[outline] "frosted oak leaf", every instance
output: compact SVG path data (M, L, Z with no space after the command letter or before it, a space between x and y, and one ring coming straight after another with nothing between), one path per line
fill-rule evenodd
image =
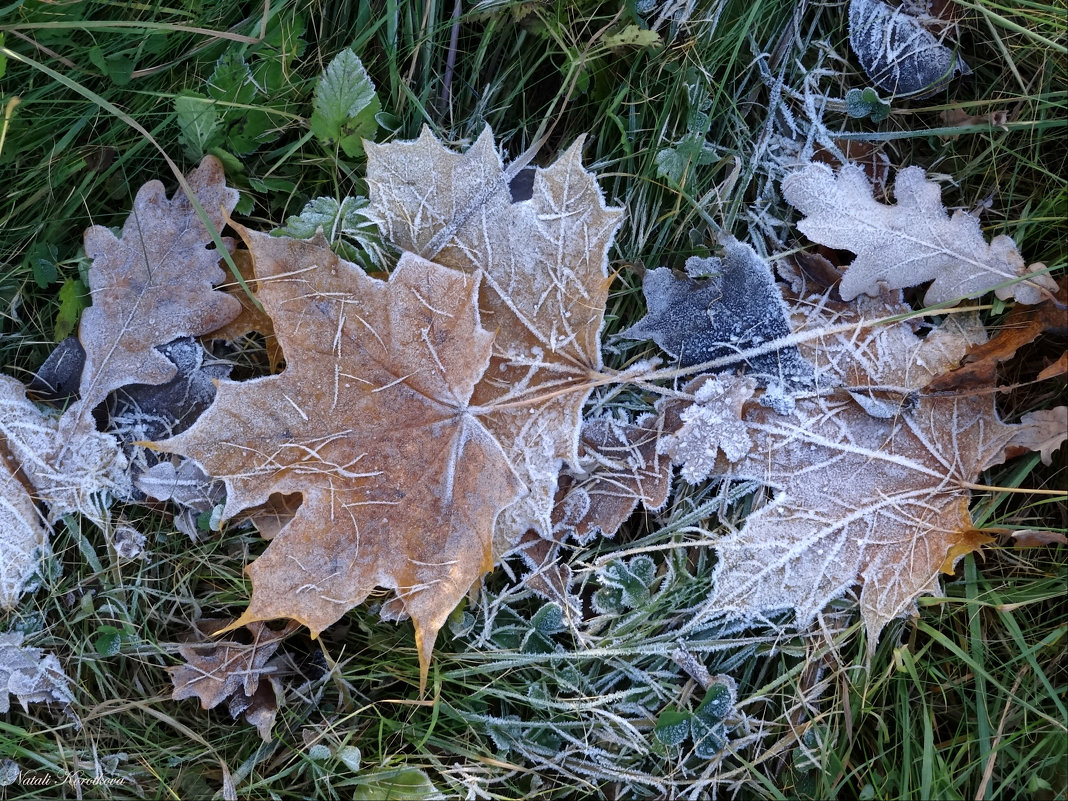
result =
M212 236L190 200L180 188L169 200L160 181L152 181L141 187L119 238L102 225L88 228L84 238L86 254L94 260L88 274L93 303L82 315L79 337L86 354L80 389L80 400L71 406L64 417L64 428L91 426L90 412L114 389L133 383L159 385L175 377L176 366L155 348L180 337L204 335L224 325L237 316L241 308L238 300L212 288L226 277L219 265L220 254L212 245ZM237 191L226 186L221 162L209 155L188 177L188 184L216 232L222 229L225 215L233 210L238 198Z
M275 618L295 618L316 635L380 586L394 590L415 625L423 682L437 632L464 594L492 566L491 539L496 518L522 491L505 452L471 404L471 396L488 363L493 336L481 326L476 301L480 278L405 253L388 281L377 280L333 254L322 236L304 242L244 231L255 265L257 296L272 319L287 365L280 374L245 382L219 381L216 401L189 430L157 445L160 449L192 458L228 487L223 519L266 502L272 493L300 493L304 502L248 571L254 587L250 605L233 627Z
M841 297L848 301L862 294L879 295L881 285L893 289L916 286L933 280L922 301L929 306L975 296L994 289L999 298L1037 304L1057 291L1057 286L1042 264L1027 266L1010 236L998 235L987 244L976 217L960 210L949 216L942 203L940 186L927 180L920 167L907 167L897 174L894 188L897 204L887 205L874 200L871 184L860 167L845 164L836 174L824 164L810 164L783 179L783 198L806 215L797 226L813 242L854 252L857 257L847 269L839 287Z
M556 487L562 459L577 465L582 408L591 390L590 380L601 372L600 338L608 292L607 253L624 212L607 206L594 176L582 167L580 138L549 167L536 169L530 198L513 204L505 171L488 127L473 145L462 155L445 147L425 128L417 141L367 145L370 210L385 237L401 249L469 273L483 273L478 303L484 326L496 332L488 371L474 390L472 403L485 410L482 421L504 446L528 494L501 515L497 528L495 552L503 552L528 528L549 534Z

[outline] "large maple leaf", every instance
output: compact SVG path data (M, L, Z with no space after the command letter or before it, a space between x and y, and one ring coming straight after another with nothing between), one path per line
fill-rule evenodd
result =
M974 528L969 511L970 488L983 470L1005 459L1007 446L1020 439L1024 427L1001 423L990 395L942 397L924 395L918 391L960 359L971 345L986 338L977 320L952 318L922 340L907 321L872 326L868 321L909 311L905 306L889 308L872 299L850 304L797 304L794 319L798 333L811 335L801 346L802 354L816 365L821 392L797 400L794 412L784 416L755 402L745 402L736 420L752 442L744 454L720 454L711 472L762 482L775 490L773 500L747 518L743 527L719 540L714 588L703 613L731 612L750 616L777 609L794 609L800 626L807 625L831 601L859 583L861 611L872 649L887 622L912 610L919 595L937 592L940 573L950 572L959 558L993 539ZM696 408L670 442L676 462L697 464L715 457L717 431L700 432L704 418ZM669 414L679 412L679 404L671 400Z
M423 683L436 634L457 602L493 563L491 541L496 517L520 495L522 486L502 448L470 400L489 363L493 335L481 327L476 300L481 277L444 267L406 252L387 282L369 277L361 269L336 257L321 236L305 242L244 232L255 266L257 297L271 317L287 366L281 374L245 382L219 381L216 401L191 429L158 445L161 449L191 457L228 486L223 518L266 502L272 493L301 493L304 503L249 569L254 591L248 610L232 627L285 616L305 624L315 636L379 587L393 588L415 625Z
M536 170L530 199L513 203L507 176L488 128L464 154L450 151L425 128L417 141L367 145L370 210L386 238L402 249L457 269L484 274L478 303L486 326L496 332L487 378L476 387L472 402L486 411L482 419L505 447L528 493L501 516L495 545L500 553L531 527L548 535L561 460L577 465L582 409L602 368L600 338L608 292L607 252L624 212L607 206L594 176L582 167L580 138L549 167Z

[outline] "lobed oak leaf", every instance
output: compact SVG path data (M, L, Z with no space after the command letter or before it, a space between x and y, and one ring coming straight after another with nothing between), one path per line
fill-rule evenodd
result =
M32 579L40 562L42 554L48 552L48 535L29 490L20 477L18 465L8 454L0 441L0 609L11 609Z
M499 555L529 528L548 534L561 460L577 464L582 409L602 366L599 343L610 279L607 272L607 252L622 218L623 210L607 206L594 176L582 167L580 138L549 167L536 169L529 198L513 203L507 176L488 127L464 154L446 149L425 127L417 141L367 145L370 212L385 236L398 247L452 268L483 275L478 304L485 325L496 332L487 376L475 388L472 403L485 410L482 421L503 445L528 493L503 513L497 525L494 552Z
M21 645L25 636L19 631L0 632L0 714L6 714L10 708L10 696L16 696L25 710L29 703L57 703L68 708L75 700L70 688L70 681L55 655L46 653L41 649Z
M232 639L205 639L210 635L218 633L226 627L226 621L207 619L198 622L197 627L192 633L193 642L179 646L177 651L186 663L166 668L173 685L172 700L177 701L192 697L198 697L204 710L211 709L225 702L234 720L243 713L248 722L255 726L264 741L269 741L281 694L281 685L272 674L273 668L269 663L283 640L295 629L296 624L290 624L279 630L274 630L259 622L249 623L247 627L252 642L245 643Z
M814 243L852 251L858 256L847 269L839 287L841 297L848 301L862 294L878 295L881 287L899 289L933 281L922 302L930 306L979 295L993 289L1002 300L1014 296L1020 303L1037 304L1058 289L1042 265L1027 266L1009 236L998 235L987 244L976 217L960 210L949 216L942 204L940 187L926 179L923 169L910 166L898 172L895 182L896 205L885 205L874 200L871 185L861 168L847 163L836 174L824 164L810 164L786 177L782 185L783 198L806 215L797 226Z
M86 355L80 386L81 399L69 408L64 419L64 427L81 427L94 408L113 390L129 384L163 384L175 375L176 366L155 348L183 336L198 336L219 328L238 315L241 306L236 299L212 288L225 278L210 233L190 200L180 188L169 200L160 181L151 181L140 189L119 238L103 226L93 226L85 232L85 252L93 261L88 273L93 304L83 312L79 336ZM210 155L188 177L188 183L215 230L221 230L227 214L235 207L239 194L225 185L222 163Z
M938 591L938 575L992 538L974 529L968 510L969 489L983 470L1005 459L1005 448L1021 428L1000 422L990 396L930 397L918 392L985 335L976 318L951 319L923 339L917 337L907 321L872 326L869 320L903 311L872 300L842 305L820 300L793 307L797 333L810 335L799 347L817 370L817 383L831 391L799 399L789 416L776 413L756 403L747 403L738 415L754 445L741 459L719 458L717 473L761 482L775 490L773 500L747 518L743 527L719 540L714 589L703 612L731 612L751 617L775 609L795 609L799 626L807 625L831 601L859 583L861 611L872 649L887 622L912 610L917 596ZM881 414L868 413L873 404Z
M255 262L259 298L272 318L287 364L280 374L241 383L221 379L214 404L188 431L156 445L161 450L193 458L211 475L227 483L224 520L267 501L273 493L302 495L302 505L248 570L253 583L251 604L234 626L283 617L299 620L316 635L379 587L394 589L414 622L423 683L436 634L462 596L492 565L492 529L501 511L519 496L522 488L501 445L483 423L484 414L470 399L488 364L493 335L481 328L476 300L481 277L434 264L411 253L404 254L388 281L377 280L332 253L323 237L300 241L243 231Z

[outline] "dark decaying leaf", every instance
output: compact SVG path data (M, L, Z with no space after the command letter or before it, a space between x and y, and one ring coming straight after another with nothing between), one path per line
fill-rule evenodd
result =
M758 349L766 343L790 335L785 306L770 269L750 246L728 237L723 258L689 258L685 266L690 277L679 278L664 267L647 272L643 283L648 309L647 316L619 335L633 339L652 339L684 368L718 360L720 369L735 367L727 359L746 364L752 375L765 385L775 384L789 388L808 386L812 380L812 369L795 346L786 346L739 357L740 352Z
M909 12L913 5L905 2L896 8L880 0L851 0L849 11L849 37L851 46L864 71L876 86L897 96L906 95L930 94L941 88L956 76L969 74L971 70L959 55L923 25L921 18Z
M292 622L276 631L259 622L252 622L246 626L249 642L240 642L237 638L211 639L211 635L225 627L231 621L203 619L189 635L192 641L177 648L185 663L167 668L173 685L172 700L198 697L203 709L210 709L226 702L232 717L244 714L247 721L256 727L264 741L269 739L281 695L281 685L273 675L274 669L270 662L282 641L298 626Z

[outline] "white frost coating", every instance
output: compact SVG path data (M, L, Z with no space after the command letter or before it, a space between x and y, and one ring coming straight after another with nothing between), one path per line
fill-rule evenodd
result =
M862 168L847 163L836 175L827 165L815 163L788 175L782 183L783 198L806 215L797 226L809 239L825 246L850 250L857 255L838 287L842 298L849 301L861 294L879 296L882 287L899 289L933 281L922 301L929 306L977 296L994 289L998 297L1034 305L1058 288L1048 273L1029 269L1009 236L998 235L987 244L977 217L959 210L949 217L942 203L940 188L918 167L908 167L898 172L895 184L896 206L876 202L871 186Z
M41 559L49 553L50 523L70 512L80 512L101 526L106 518L106 500L108 496L129 494L130 487L126 472L127 464L115 438L95 431L76 430L70 439L57 434L58 420L44 414L26 398L24 385L8 376L0 376L0 607L10 608L32 581ZM44 501L48 509L47 520L41 518L34 499ZM27 481L34 493L32 498L23 482Z
M55 655L44 653L42 649L22 646L24 636L20 631L0 632L0 714L6 714L10 709L10 695L16 696L25 711L30 703L55 702L68 707L74 700L69 680Z
M849 11L849 31L850 43L864 71L879 88L897 95L929 95L959 74L968 74L972 71L963 60L922 24L925 20L913 12L911 6L923 4L902 3L899 7L892 7L881 0L851 0Z
M707 379L696 391L693 404L680 414L684 425L677 433L663 436L657 446L658 453L668 455L673 462L682 466L681 474L688 483L695 484L709 477L714 470L717 456L721 450L729 461L737 462L749 452L753 443L741 418L743 405L753 394L757 384L754 379L726 375Z
M79 512L99 525L103 524L106 514L102 501L109 496L127 497L131 489L127 469L128 465L114 437L92 430L77 429L64 438L57 432L58 420L44 414L26 398L24 386L16 380L0 375L0 437L36 491L37 497L48 505L50 522L72 512Z

